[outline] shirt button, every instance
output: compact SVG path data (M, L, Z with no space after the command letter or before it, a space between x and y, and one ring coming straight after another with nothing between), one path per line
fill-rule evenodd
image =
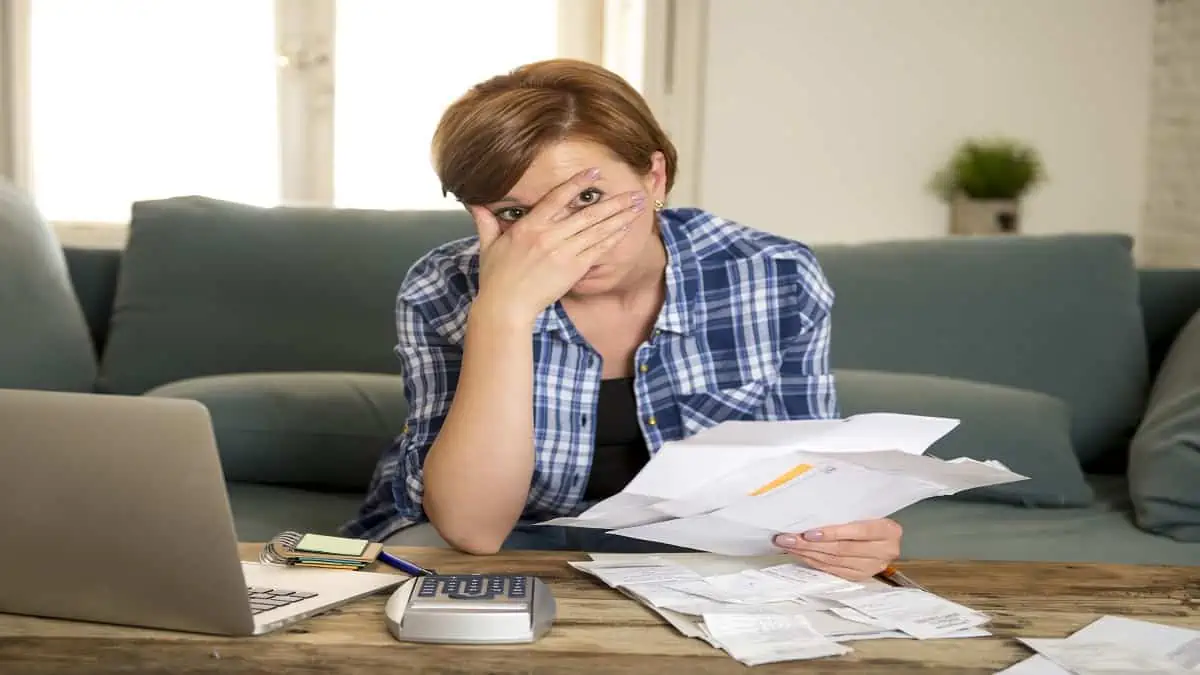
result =
M640 367L640 372L645 373L649 371L648 365L647 365L643 363Z
M656 417L652 416L650 416L647 421L648 424L652 426L656 425Z

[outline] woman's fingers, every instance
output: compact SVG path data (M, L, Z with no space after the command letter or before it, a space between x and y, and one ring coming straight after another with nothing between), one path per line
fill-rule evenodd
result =
M585 233L611 219L623 219L626 223L630 222L645 209L645 193L638 191L613 196L579 210L555 225L553 230L554 234L568 241Z
M485 208L481 206L470 205L467 208L474 221L480 241L480 248L481 252L486 250L501 234L501 229L497 220L494 215Z
M589 208L607 205L605 209L596 212L593 217L603 217L567 239L561 244L560 249L564 255L580 255L592 250L603 242L610 242L614 235L623 235L631 223L644 209L644 199L636 200L627 196L605 200ZM583 215L582 211L572 217ZM566 226L570 220L560 224Z
M535 204L531 210L521 220L522 224L535 223L535 229L545 229L539 226L550 226L572 215L567 209L568 205L584 190L591 186L599 177L599 169L593 168L581 172L554 188Z

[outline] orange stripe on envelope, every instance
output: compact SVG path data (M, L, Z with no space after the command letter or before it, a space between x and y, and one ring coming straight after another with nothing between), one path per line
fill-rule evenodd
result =
M812 468L810 464L799 464L776 478L750 493L750 496L759 496L788 482L801 475Z

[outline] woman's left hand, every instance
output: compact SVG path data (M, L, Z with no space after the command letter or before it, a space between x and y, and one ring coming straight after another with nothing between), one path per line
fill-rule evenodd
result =
M885 570L899 556L902 528L897 522L889 519L878 519L820 528L803 533L777 535L774 543L813 568L855 581L865 580Z

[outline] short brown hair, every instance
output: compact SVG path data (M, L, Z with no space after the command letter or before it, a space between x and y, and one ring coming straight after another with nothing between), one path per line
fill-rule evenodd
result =
M466 204L481 204L500 200L517 183L540 151L550 144L567 139L591 141L603 145L632 168L643 173L650 171L653 152L660 151L665 155L667 192L674 183L677 157L676 150L639 93L617 74L588 62L566 59L535 62L477 84L446 110L434 134L432 145L433 162L444 191Z

